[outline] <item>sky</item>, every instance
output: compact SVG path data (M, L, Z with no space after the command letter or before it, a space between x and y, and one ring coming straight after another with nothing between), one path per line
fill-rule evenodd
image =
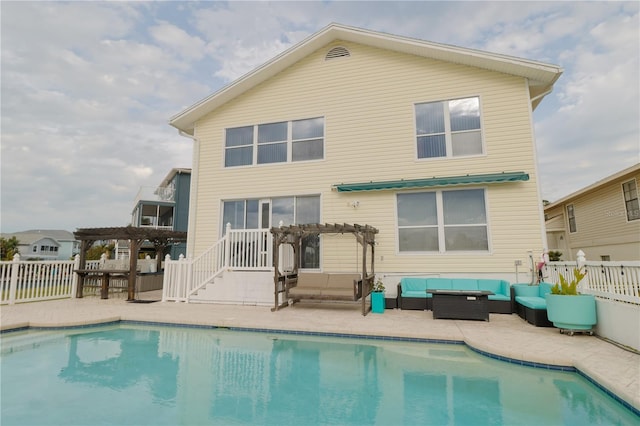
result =
M542 199L556 200L640 161L640 30L638 2L368 2L362 1L226 2L0 2L1 29L0 230L5 233L33 229L65 229L129 225L136 195L141 187L156 187L172 168L192 166L192 141L167 124L170 118L333 22L365 29L521 57L562 66L564 73L533 114Z

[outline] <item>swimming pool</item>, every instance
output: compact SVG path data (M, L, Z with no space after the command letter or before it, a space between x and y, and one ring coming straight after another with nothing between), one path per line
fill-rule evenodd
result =
M121 323L106 326L59 330L29 330L1 334L1 421L2 425L23 424L159 424L279 424L311 425L320 424L380 424L533 425L638 424L639 417L578 374L564 371L552 371L510 364L480 355L463 345L339 338L205 328L170 327Z

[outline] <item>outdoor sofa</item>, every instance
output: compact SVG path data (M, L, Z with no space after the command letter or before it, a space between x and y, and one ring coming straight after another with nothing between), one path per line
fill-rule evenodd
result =
M427 293L427 290L473 290L490 291L494 294L488 296L489 306L489 312L494 313L503 313L508 314L512 313L512 308L510 290L510 285L506 280L488 279L446 278L429 278L403 277L398 285L398 308L408 310L432 310L432 294Z
M297 282L289 289L288 296L295 300L305 299L355 301L361 299L363 290L360 274L338 273L299 273L297 277Z
M515 284L511 286L513 309L519 316L528 322L538 327L553 327L553 324L548 320L547 313L547 307L545 295L551 292L552 285L548 283L542 282L537 285L521 284Z

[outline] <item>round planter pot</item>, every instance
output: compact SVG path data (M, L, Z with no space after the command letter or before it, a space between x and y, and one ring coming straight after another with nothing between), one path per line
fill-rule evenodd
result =
M548 318L557 328L569 330L590 330L596 323L596 310L595 297L592 295L564 295L549 294L545 295L547 307L547 314Z

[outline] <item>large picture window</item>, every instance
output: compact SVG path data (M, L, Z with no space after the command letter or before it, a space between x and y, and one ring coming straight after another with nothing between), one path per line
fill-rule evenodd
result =
M225 167L247 166L248 165L278 163L316 160L324 158L324 117L264 124L226 129L225 142Z
M417 158L453 157L483 154L479 97L472 97L463 99L415 104L417 148Z
M488 230L484 189L463 190L405 193L397 195L398 237L399 252L442 252L469 251L488 251Z
M631 180L623 184L623 189L625 205L627 220L631 221L640 219L640 206L638 198L637 186L635 180Z

